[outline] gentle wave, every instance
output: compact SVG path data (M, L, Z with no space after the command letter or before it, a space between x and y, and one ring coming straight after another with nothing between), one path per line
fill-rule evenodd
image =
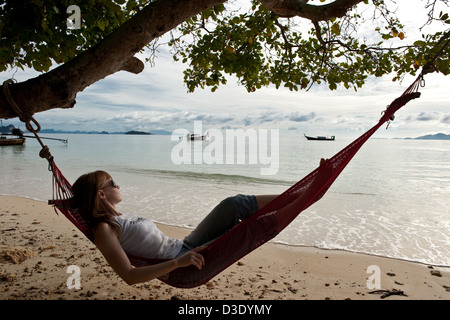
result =
M297 181L291 181L276 179L261 178L241 175L231 174L214 173L210 173L191 171L164 170L156 169L138 169L126 168L122 171L135 174L146 175L157 177L161 177L171 179L184 179L204 181L215 181L228 183L232 183L259 184L283 186L288 186L293 184Z

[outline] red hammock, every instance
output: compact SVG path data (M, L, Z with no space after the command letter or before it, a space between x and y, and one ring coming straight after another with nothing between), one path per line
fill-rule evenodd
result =
M379 127L393 119L394 113L411 100L420 96L418 89L423 76L419 76L415 82L398 98L389 105L376 125L341 151L321 165L274 200L249 218L243 221L203 249L201 253L205 259L205 266L200 270L192 266L177 269L159 278L163 282L175 287L190 288L204 284L226 268L266 242L272 239L287 226L303 211L322 197L345 167L361 147ZM53 174L53 201L48 201L60 211L93 242L92 228L86 222L76 209L71 206L71 200L72 196L71 185L60 172L52 159L50 163ZM135 267L140 266L159 263L165 260L129 256L131 262Z

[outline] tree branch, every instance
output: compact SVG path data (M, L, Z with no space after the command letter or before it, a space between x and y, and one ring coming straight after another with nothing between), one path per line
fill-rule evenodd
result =
M335 0L334 2L324 5L310 5L305 3L309 0L259 0L266 8L276 13L281 17L292 17L296 16L308 19L314 21L321 21L344 16L350 8L365 0Z
M127 64L123 66L121 70L130 72L136 74L138 74L143 71L144 67L144 63L142 61L135 57L132 57L127 63Z

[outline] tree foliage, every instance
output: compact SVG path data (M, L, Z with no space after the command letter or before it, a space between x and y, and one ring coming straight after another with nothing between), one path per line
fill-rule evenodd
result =
M224 5L208 10L184 23L180 28L181 36L173 39L170 44L175 48L175 60L180 59L189 65L185 72L185 81L190 91L208 86L214 91L221 85L227 82L227 75L234 75L249 92L273 83L277 88L283 86L293 90L305 89L316 83L327 83L332 91L339 85L356 90L364 84L368 76L380 77L387 74L394 74L394 80L400 80L407 74L415 74L417 70L433 57L440 47L436 46L442 37L448 37L448 28L450 21L447 13L440 13L437 19L442 25L442 30L433 34L423 35L423 39L411 43L407 43L404 27L384 1L371 1L373 16L364 16L355 9L342 18L319 22L315 21L310 22L297 18L282 18L264 8L258 1L253 1L252 7L248 12L237 14L226 9ZM435 62L437 69L444 74L449 74L449 53L448 48ZM367 39L367 25L372 25L370 39ZM361 36L360 28L365 29L366 34ZM185 40L186 36L192 37L193 41Z
M233 75L250 92L268 85L283 86L293 90L309 89L313 84L325 83L333 90L340 86L357 89L364 84L368 76L380 77L387 74L394 74L394 80L400 80L407 74L415 74L417 70L436 55L439 41L449 38L449 13L435 10L436 2L448 4L448 0L423 0L430 15L428 23L436 23L440 26L437 32L422 35L421 39L410 42L402 24L393 11L395 3L389 0L366 0L342 17L323 21L311 21L296 17L281 17L266 8L257 0L248 0L251 6L247 11L238 10L235 2L217 5L187 20L171 33L172 37L168 44L173 49L174 59L188 64L183 76L189 91L207 87L214 91ZM0 33L2 41L0 48L0 72L11 68L31 68L46 73L54 64L63 64L99 42L154 0L5 0L0 7ZM82 25L80 29L67 29L67 8L71 5L79 6L82 13ZM450 73L448 61L449 52L448 48L433 62L437 70L445 74ZM325 0L316 0L309 3L320 5Z
M0 8L0 34L2 42L0 49L0 72L12 68L29 68L44 72L48 71L52 65L65 63L82 52L95 45L106 36L150 2L141 0L6 0ZM81 28L77 29L68 28L67 21L71 14L66 11L72 5L77 5L80 9L82 16L82 23Z

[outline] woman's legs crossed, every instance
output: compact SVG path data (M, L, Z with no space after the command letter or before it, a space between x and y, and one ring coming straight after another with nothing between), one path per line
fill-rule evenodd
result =
M261 195L256 196L252 195L245 195L239 194L233 197L228 197L218 204L200 223L189 235L185 237L184 241L187 248L192 249L196 247L201 246L217 238L229 230L241 221L246 219L249 217L276 197L276 195Z

